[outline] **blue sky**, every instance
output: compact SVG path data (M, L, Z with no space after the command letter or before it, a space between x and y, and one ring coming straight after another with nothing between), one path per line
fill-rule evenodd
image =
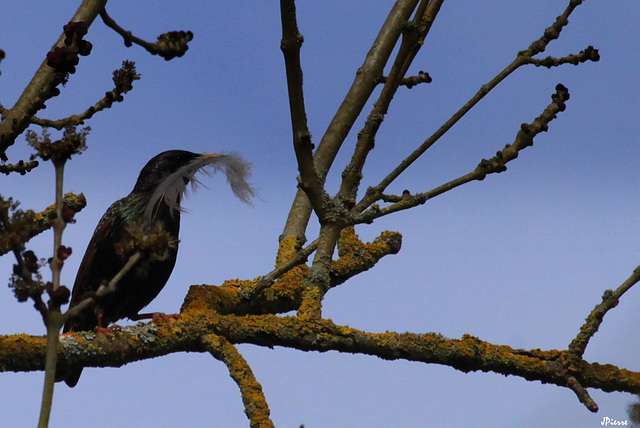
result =
M601 62L550 69L522 68L507 79L393 184L390 192L425 191L468 172L513 139L522 122L530 122L548 105L556 83L567 85L571 94L566 110L502 173L449 192L414 210L381 219L356 231L369 240L388 228L404 234L402 252L382 260L377 267L328 293L323 314L337 323L368 331L437 332L452 338L468 333L489 341L518 348L565 349L605 289L617 287L640 262L638 212L640 93L637 77L640 5L633 2L585 2L572 16L569 25L544 55L564 56L594 45L601 52ZM136 47L126 49L119 37L97 20L86 38L95 46L66 86L39 116L60 118L85 110L112 88L111 73L126 59L135 61L142 78L120 104L92 118L88 150L67 165L65 189L86 194L89 205L65 231L64 242L75 250L63 273L63 282L71 285L84 249L104 209L130 191L145 161L163 150L178 148L199 152L238 151L253 164L253 181L260 194L253 209L234 199L222 176L203 177L203 186L185 203L189 213L182 220L180 256L171 279L149 310L177 312L189 284L219 284L230 278L250 279L269 272L296 185L296 164L292 151L277 2L175 2L160 0L109 4L109 13L120 25L149 40L168 30L192 30L195 36L185 57L167 62ZM489 373L462 373L446 367L327 352L323 354L241 345L240 349L262 384L277 427L359 427L472 426L483 427L598 426L604 416L624 420L633 395L590 391L602 410L591 415L569 390ZM428 71L434 83L400 91L381 129L363 183L374 185L548 27L569 1L491 1L449 1L444 4L430 36L409 72ZM178 354L113 369L86 369L76 389L57 386L51 426L82 427L142 426L247 427L238 391L223 365L205 354ZM393 3L354 0L333 3L299 2L299 26L305 38L302 54L308 118L315 143L319 141ZM11 107L80 2L22 2L4 4L0 20L0 46L8 55L0 65L0 103ZM610 314L584 354L587 360L637 370L640 293L633 288ZM11 427L36 425L43 373L0 375L0 418ZM53 201L53 168L45 164L26 177L2 177L1 194L18 196L25 208L39 209ZM8 288L0 289L0 334L43 334L42 322L31 304L17 304ZM363 119L355 127L327 185L334 193ZM43 234L29 244L40 257L49 257L52 236ZM21 138L8 154L12 160L28 157L30 152ZM9 278L12 259L0 258L0 278ZM311 240L318 226L312 224L307 235Z

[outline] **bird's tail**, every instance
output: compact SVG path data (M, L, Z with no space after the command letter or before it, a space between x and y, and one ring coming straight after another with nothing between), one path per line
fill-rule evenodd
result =
M56 373L56 377L55 381L58 382L64 381L69 387L73 388L78 382L82 372L83 367L75 366L74 367L70 367L64 370L58 370Z

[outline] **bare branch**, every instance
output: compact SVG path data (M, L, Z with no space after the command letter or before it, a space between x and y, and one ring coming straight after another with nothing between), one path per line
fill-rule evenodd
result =
M66 319L72 318L81 312L86 308L96 303L97 300L115 291L115 288L117 284L131 269L142 257L141 251L137 251L131 255L124 266L107 284L101 284L95 294L86 298L66 311L65 316Z
M589 61L597 62L600 58L598 50L589 45L586 49L577 54L573 54L560 58L556 58L549 56L543 59L528 58L526 63L549 68L567 64L577 65Z
M342 198L355 199L362 176L362 171L368 155L373 148L376 135L388 110L390 104L409 66L422 45L441 6L442 0L429 2L429 6L424 0L418 8L417 14L412 21L407 24L403 33L402 41L389 75L378 99L368 117L363 128L358 134L358 139L354 153L348 166L345 168L339 194Z
M588 315L585 323L581 326L579 334L573 340L569 346L569 352L574 360L581 360L589 341L593 337L600 327L607 312L617 306L622 295L628 291L633 286L640 281L640 266L638 266L624 283L619 286L616 290L606 290L602 297L602 302L597 305Z
M567 379L567 385L576 395L581 403L584 404L587 409L594 413L598 411L598 406L594 400L590 396L588 392L579 382L574 376L569 376Z
M354 216L355 223L370 223L376 218L423 204L428 200L432 198L469 182L477 180L483 180L488 174L504 172L507 168L506 163L518 157L520 151L532 145L534 137L541 132L547 132L548 124L555 118L557 113L566 110L565 101L569 99L568 90L560 83L556 87L556 92L552 96L552 101L538 117L530 124L522 124L521 128L512 144L508 144L492 158L482 160L475 170L467 174L426 192L413 195L406 191L402 196L391 196L385 195L384 198L395 203L383 208L373 205L370 209L359 215ZM383 195L375 189L369 189L364 199L369 198L372 202L382 199Z
M314 163L319 177L324 181L328 171L343 142L383 74L383 70L403 28L419 0L399 0L394 5L367 55L363 64L358 70L354 81L318 146L314 156ZM311 206L304 191L298 190L284 228L283 237L294 236L301 241L311 214Z
M0 160L6 160L5 150L15 142L15 138L29 126L31 117L44 107L47 100L59 93L57 87L63 80L59 69L50 65L50 59L45 59L16 103L12 108L4 111L0 125ZM106 4L106 0L84 0L69 23L77 23L82 22L88 28ZM70 41L67 35L63 33L55 44L51 52L58 52L63 48L67 54L75 57L77 62L77 55L81 53L79 44L84 40L79 36L73 36ZM68 45L64 41L72 42Z
M416 76L405 77L400 81L399 85L405 86L409 89L420 84L425 83L431 83L432 79L429 74L421 70ZM384 76L380 78L380 83L386 83L388 77Z
M124 100L123 95L133 88L133 81L137 80L141 77L136 71L134 62L124 60L121 68L113 72L113 80L116 86L110 91L106 92L106 95L94 105L90 107L84 112L79 115L73 115L66 118L55 120L42 119L35 116L31 118L31 123L44 127L51 127L59 130L65 127L83 124L85 120L89 119L98 112L111 107L114 102L120 102Z
M546 50L547 45L553 40L558 39L562 30L569 22L568 18L577 6L582 4L584 0L570 0L569 4L563 13L557 17L555 22L550 27L546 28L543 35L537 40L531 43L527 50L519 52L518 56L528 57L532 57Z
M148 42L135 36L129 31L125 30L116 23L108 14L104 7L100 14L104 23L123 37L125 46L130 47L134 43L142 47L152 54L161 56L167 61L184 55L188 49L188 44L193 38L193 33L189 31L173 31L161 34L155 43Z
M354 207L353 212L362 212L379 198L388 186L427 150L432 146L468 112L494 88L522 65L533 63L531 57L545 50L547 45L554 39L558 38L561 31L568 23L568 18L575 8L582 3L582 0L571 0L563 14L557 17L553 25L546 29L542 37L531 44L527 50L520 51L514 60L485 85L461 108L434 133L406 158L388 175L376 186L369 189L360 202Z
M311 141L311 135L308 129L303 88L303 76L300 59L300 51L303 41L303 37L299 32L296 15L295 0L281 0L280 4L282 31L281 49L284 55L291 120L292 126L293 142L300 175L299 181L300 187L305 192L318 216L322 218L326 215L325 202L328 198L323 186L323 182L316 171L313 161L313 145Z

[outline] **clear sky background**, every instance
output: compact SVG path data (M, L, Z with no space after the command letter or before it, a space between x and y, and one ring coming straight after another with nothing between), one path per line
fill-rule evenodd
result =
M593 45L601 52L601 62L550 69L522 68L507 79L391 187L392 193L425 191L468 172L513 140L522 122L530 123L548 104L557 82L569 87L571 97L564 112L502 173L449 192L420 207L356 229L368 241L386 229L403 233L403 251L327 294L323 314L337 323L372 332L437 332L456 339L466 333L515 348L565 349L605 289L617 287L640 262L638 207L640 174L639 3L634 1L586 1L572 16L559 41L552 42L545 55L563 56ZM295 190L297 170L293 153L280 36L278 1L229 2L144 0L109 3L108 13L122 26L148 41L169 30L192 30L195 36L185 57L167 62L137 47L124 48L121 38L97 20L86 38L94 44L91 56L82 58L77 73L39 116L55 119L84 111L112 88L111 73L126 59L135 61L142 78L120 104L92 118L88 150L67 165L65 190L85 193L89 204L66 230L63 242L74 250L63 271L63 282L71 286L84 249L99 218L111 203L129 193L144 163L160 151L179 148L199 152L238 151L253 164L253 182L260 195L252 209L234 198L222 176L203 177L204 185L185 204L190 213L182 218L181 249L171 280L148 310L176 312L190 284L219 284L230 278L251 279L272 270L277 243ZM604 416L624 420L633 395L590 391L601 410L592 415L568 389L490 373L462 373L448 367L329 352L318 353L240 345L263 388L277 427L512 427L596 427ZM373 185L444 122L478 90L543 32L565 8L569 0L503 1L448 1L444 4L431 33L409 73L425 70L434 83L400 91L380 131L363 184ZM123 426L248 427L237 388L224 365L206 354L176 354L115 369L86 369L76 388L57 385L51 427L105 427ZM302 53L309 124L316 144L341 101L393 2L352 0L339 2L299 2L299 25L305 40ZM0 65L0 102L11 108L80 2L21 1L4 3L0 15L0 46L8 55ZM607 317L587 349L585 359L639 371L640 291L633 288ZM29 427L36 425L43 373L4 373L0 375L0 426ZM0 194L18 196L24 208L39 210L53 202L53 167L46 163L26 177L0 177ZM44 334L42 320L31 304L17 303L8 287L0 288L0 334ZM364 119L356 125L327 185L333 194ZM51 234L42 234L28 245L41 257L50 257ZM30 155L22 137L8 153L13 162ZM0 258L0 276L7 284L13 259ZM307 237L313 239L318 226L312 225Z

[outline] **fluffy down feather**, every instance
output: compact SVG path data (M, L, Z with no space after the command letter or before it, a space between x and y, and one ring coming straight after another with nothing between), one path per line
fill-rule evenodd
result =
M237 154L230 153L228 154L217 154L205 155L196 158L167 177L157 186L150 199L145 212L145 218L151 221L159 205L163 201L170 207L171 213L183 210L180 205L181 198L188 192L187 184L191 183L192 190L202 183L194 176L200 171L208 174L222 171L226 176L232 190L235 195L244 202L251 205L251 198L255 193L247 181L250 175L250 164L245 161Z

